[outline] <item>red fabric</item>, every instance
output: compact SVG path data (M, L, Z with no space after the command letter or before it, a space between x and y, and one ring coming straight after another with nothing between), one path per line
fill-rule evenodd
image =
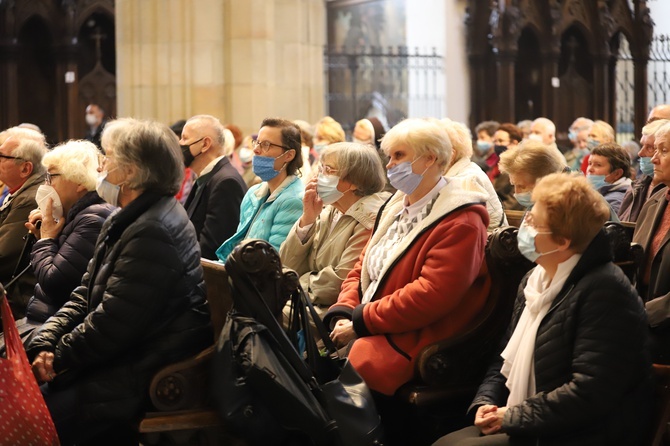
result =
M500 157L494 152L484 161L490 169L486 172L489 179L493 182L500 174L500 172L498 164Z
M583 158L582 163L580 169L584 175L587 175L588 165L590 154L588 154Z
M400 386L413 378L416 358L421 349L432 343L452 337L465 331L484 305L490 289L490 280L484 255L487 233L488 216L484 206L474 205L451 213L416 239L383 278L371 302L363 306L363 318L366 327L372 335L360 338L353 344L348 358L370 388L388 395L393 394ZM355 308L360 304L359 286L361 274L360 260L344 282L336 306ZM408 355L410 360L398 352L391 343Z
M7 359L0 359L0 407L2 411L0 418L0 444L19 446L30 445L40 446L47 445L56 446L60 444L54 425L32 371L14 321L7 299L3 297L1 310L7 353Z

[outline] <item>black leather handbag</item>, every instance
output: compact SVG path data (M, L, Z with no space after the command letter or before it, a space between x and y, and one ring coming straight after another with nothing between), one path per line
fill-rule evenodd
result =
M322 353L318 351L308 323L310 302L300 287L295 272L281 269L278 254L269 243L259 240L244 241L227 259L226 268L232 285L233 306L218 342L213 362L212 384L220 415L252 444L280 444L288 438L293 444L302 437L306 444L361 446L383 445L383 434L380 420L370 391L361 377L347 361L340 371L341 360L335 356L335 350L327 335L323 340L330 343ZM291 297L301 321L290 326L303 329L307 354L300 354L295 343L296 331L285 332L276 318L287 299L280 296ZM323 369L340 372L335 380L325 376L316 376L314 372L319 362L330 364ZM318 330L326 333L322 324Z

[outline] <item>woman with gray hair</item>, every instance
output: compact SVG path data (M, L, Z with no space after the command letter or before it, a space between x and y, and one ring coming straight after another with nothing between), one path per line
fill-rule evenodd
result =
M301 285L308 293L318 313L322 314L336 301L343 281L354 266L369 238L378 210L390 195L382 190L386 182L384 170L374 146L355 143L334 143L323 150L318 167L318 175L307 184L303 198L303 214L293 227L279 252L284 265L295 270L300 276ZM290 301L284 313L288 315L290 308Z
M205 296L199 246L194 229L184 209L174 197L180 186L183 173L183 157L175 134L164 124L132 119L123 119L109 123L103 132L102 143L106 153L99 168L96 190L105 201L122 208L108 218L103 227L91 261L79 287L72 292L67 303L41 327L27 349L37 380L48 383L42 389L62 444L96 442L103 436L127 434L128 438L120 439L114 444L125 444L134 434L129 427L143 410L151 378L162 366L193 355L211 343L211 326Z
M72 140L58 146L44 156L41 163L47 169L45 182L37 191L36 200L39 208L30 214L26 227L38 240L33 247L30 256L32 266L36 279L34 295L28 303L25 320L16 322L21 333L25 334L43 323L60 309L69 298L72 291L79 285L94 251L95 244L104 222L115 208L106 202L95 192L99 150L92 142Z
M372 235L360 259L344 281L336 304L328 310L323 322L334 327L330 336L339 347L353 341L348 358L371 389L386 395L393 395L400 386L414 377L418 352L426 345L462 334L483 307L489 292L490 282L484 259L488 214L484 205L487 195L472 177L443 178L443 173L452 155L452 144L443 125L435 120L407 119L391 129L382 139L382 150L391 157L387 166L390 182L398 191L388 202L378 218Z

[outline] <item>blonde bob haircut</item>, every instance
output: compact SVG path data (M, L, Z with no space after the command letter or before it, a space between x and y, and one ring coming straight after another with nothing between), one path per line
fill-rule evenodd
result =
M592 187L584 176L579 173L568 174L562 173L548 175L539 180L532 192L532 198L535 203L542 203L546 209L547 215L547 223L552 233L552 238L559 243L567 238L571 241L570 248L577 253L583 253L610 216L610 210L608 205L601 195Z
M330 144L345 141L345 133L341 125L330 116L327 116L323 118L316 124L314 134L315 138L318 134L319 139L327 141Z
M426 119L410 118L402 121L389 130L382 139L381 148L385 154L390 156L393 148L402 145L410 146L414 151L416 159L422 156L428 155L432 155L436 157L437 165L443 169L449 164L452 156L452 143L443 123L436 119Z
M459 122L453 121L448 118L445 118L440 121L444 126L452 144L452 157L448 167L450 167L458 161L464 158L469 159L473 156L472 136L468 127L464 124Z
M89 191L95 190L98 173L97 170L99 162L99 150L92 142L83 140L71 140L57 146L43 157L42 164L46 169L56 169L58 174L64 179L84 187Z
M615 134L614 130L612 126L606 122L601 120L596 120L590 128L589 132L597 135L600 144L609 143L615 142Z
M355 185L357 189L353 192L358 196L367 196L382 191L386 183L386 174L379 155L375 148L371 145L365 144L343 142L329 145L323 150L320 156L321 163L325 163L329 160L335 161L337 165L337 175L343 180Z
M565 162L563 157L557 149L551 145L546 145L538 141L530 140L525 140L517 146L507 150L500 155L499 166L501 172L513 175L525 174L529 175L536 180L550 174L562 172L565 167Z

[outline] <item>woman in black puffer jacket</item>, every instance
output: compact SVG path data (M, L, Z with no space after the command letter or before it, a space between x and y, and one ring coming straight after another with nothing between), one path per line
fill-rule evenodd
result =
M50 384L42 389L63 445L84 442L128 424L142 413L152 375L163 366L195 354L212 342L198 243L194 229L183 208L174 197L183 176L183 160L177 139L169 127L156 123L124 119L109 123L103 132L102 143L107 155L100 169L97 191L108 203L122 207L105 222L81 286L75 289L67 303L41 327L28 347L28 354L33 360L33 370L38 379Z
M27 320L18 322L23 335L31 327L39 326L59 310L69 298L72 291L78 286L94 251L95 244L104 222L115 208L103 200L95 191L99 151L95 145L87 141L70 141L58 146L44 156L42 163L47 170L46 184L40 187L37 194L39 209L31 213L27 227L38 239L31 252L31 262L36 279L34 295L30 300L26 312ZM35 226L39 220L42 224L39 230Z
M650 363L646 317L641 300L622 271L612 263L607 237L600 229L609 215L608 207L583 177L571 177L564 174L553 174L540 180L533 192L534 205L519 229L519 248L523 254L538 265L521 284L504 349L491 366L471 406L476 411L475 426L455 432L439 440L434 446L465 445L633 445L645 445L651 405Z

